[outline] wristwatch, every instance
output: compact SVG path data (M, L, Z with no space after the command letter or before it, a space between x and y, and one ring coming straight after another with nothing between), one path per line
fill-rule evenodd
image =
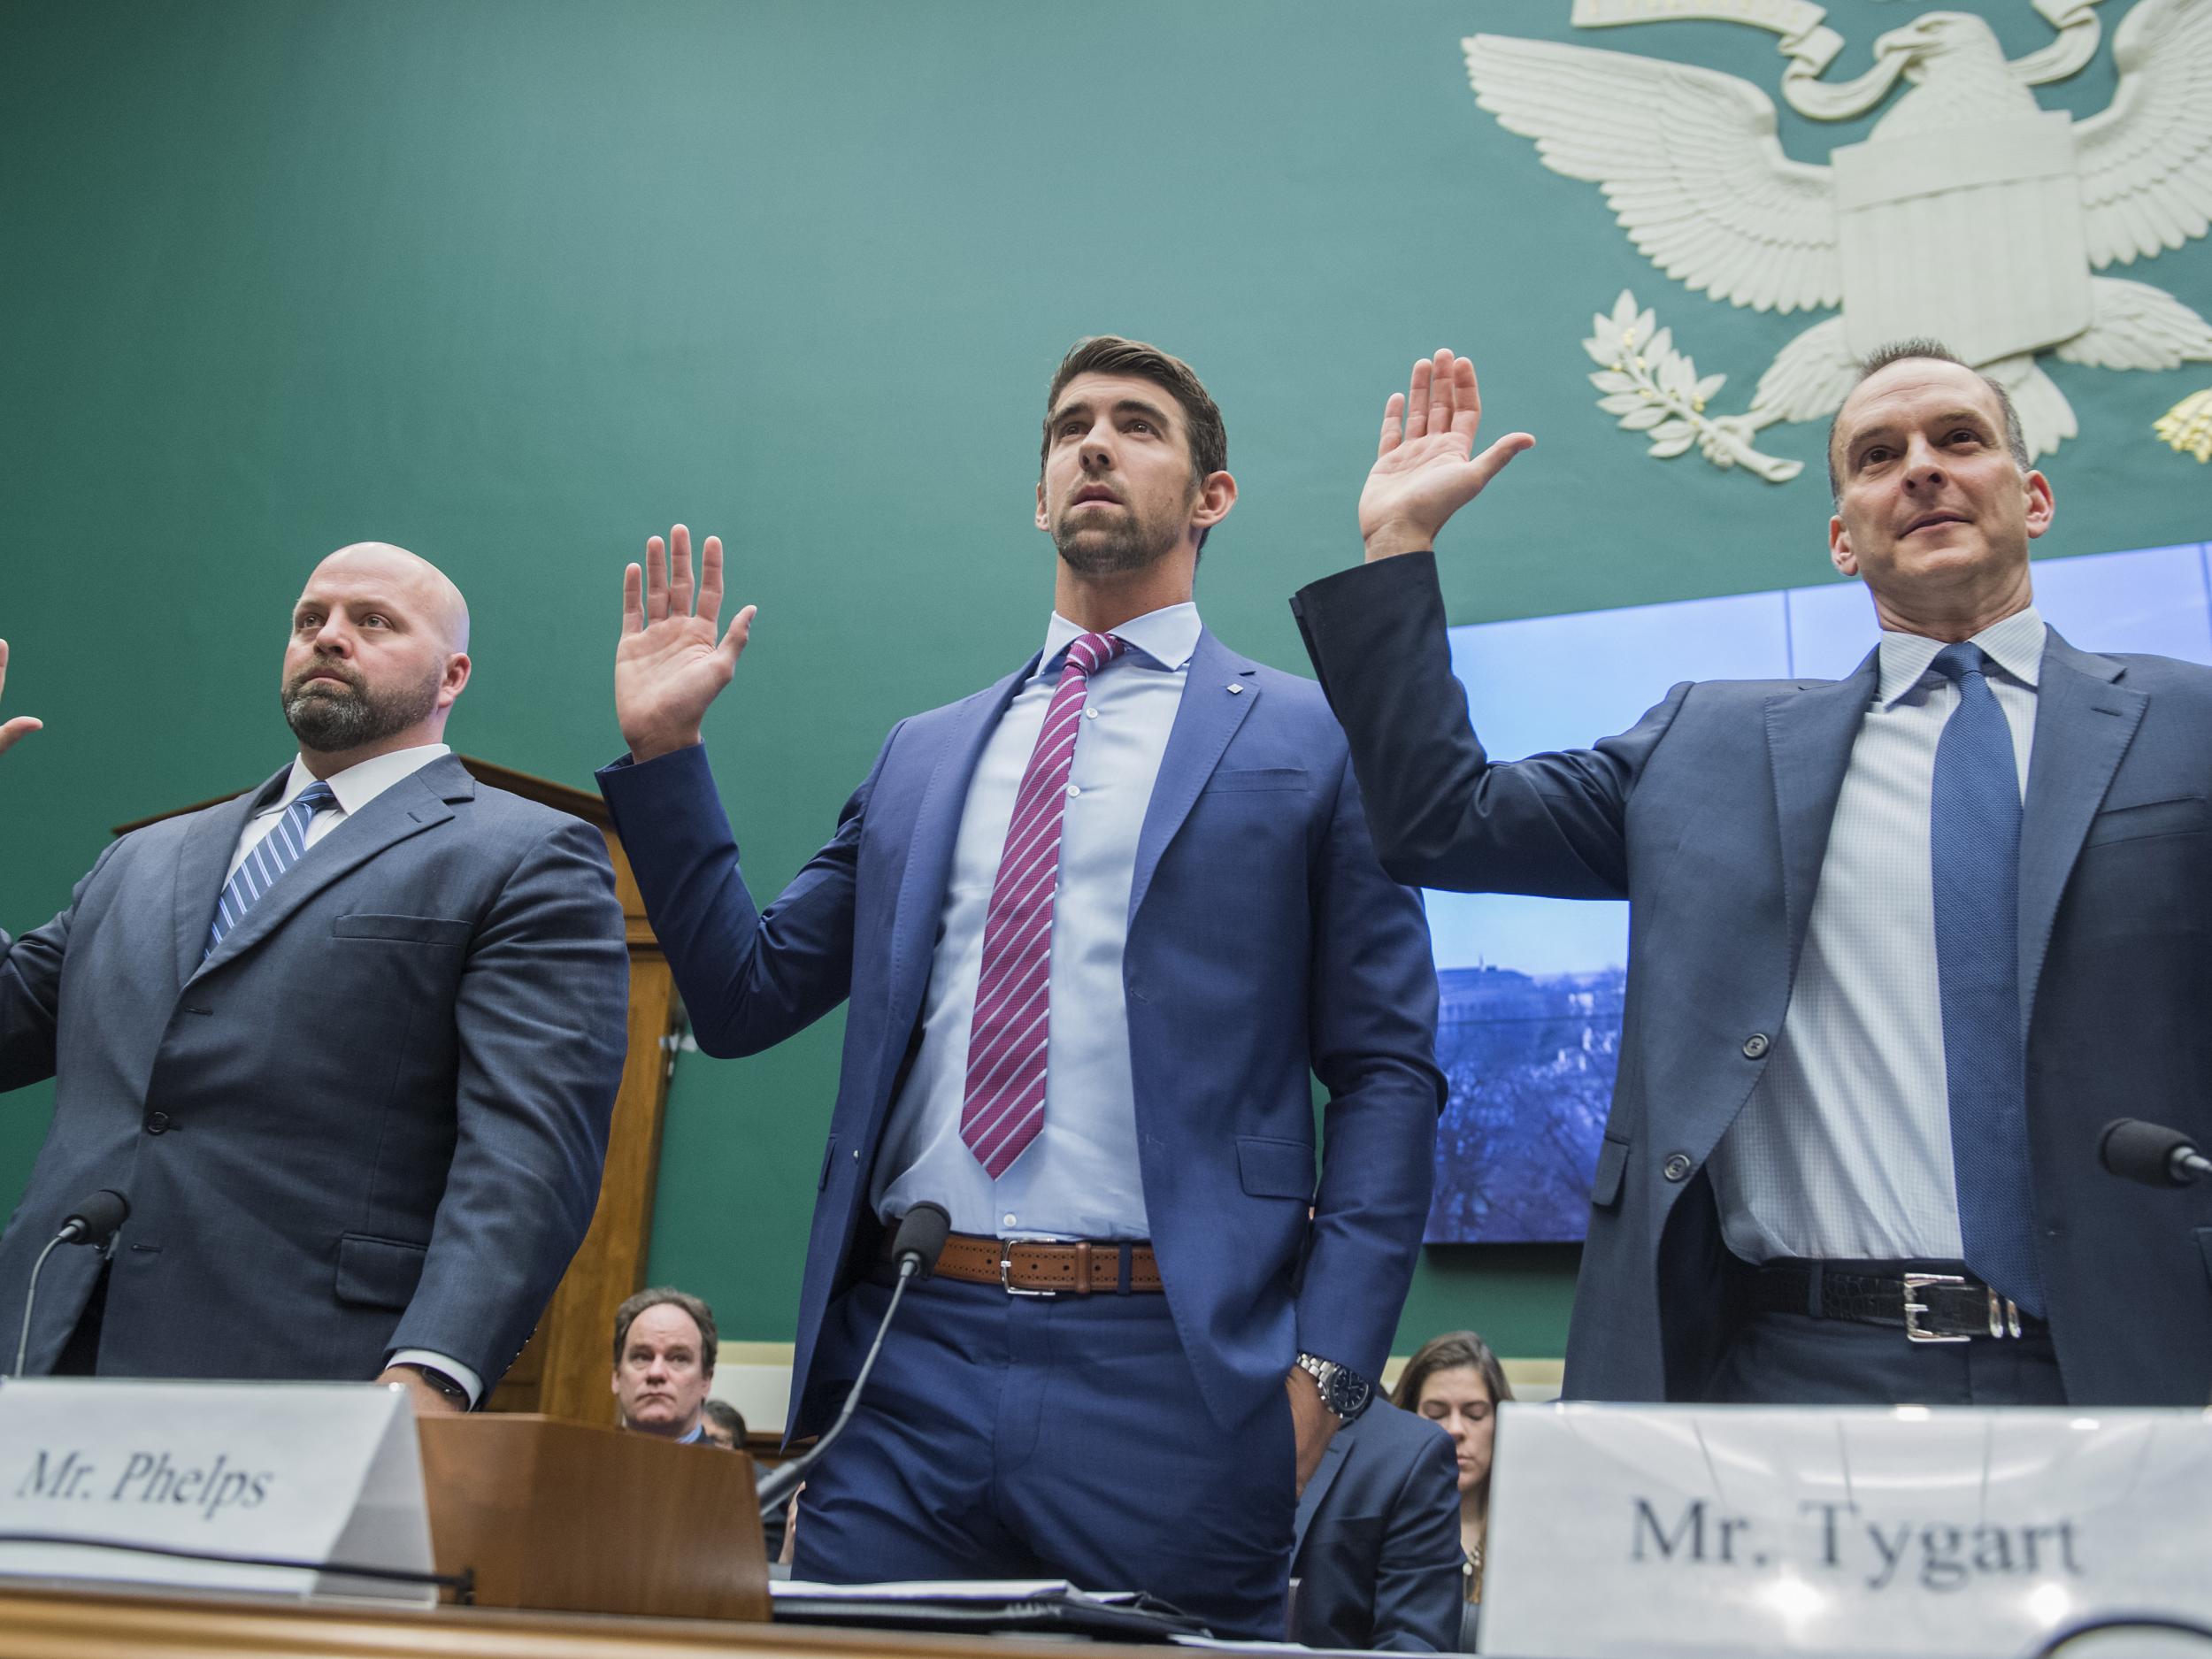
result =
M435 1391L463 1412L470 1411L471 1404L467 1390L460 1382L443 1372L426 1364L411 1361L402 1361L392 1368L415 1371Z
M1345 1423L1360 1417L1374 1398L1374 1387L1369 1380L1342 1365L1302 1351L1296 1358L1296 1366L1314 1378L1325 1407Z

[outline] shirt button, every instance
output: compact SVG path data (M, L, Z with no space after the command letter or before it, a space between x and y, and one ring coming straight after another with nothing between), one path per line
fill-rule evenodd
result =
M1741 1045L1741 1052L1745 1057L1755 1060L1763 1056L1771 1047L1770 1038L1763 1033L1754 1033L1744 1040Z
M1668 1181L1678 1183L1686 1179L1693 1168L1693 1160L1685 1153L1678 1151L1668 1156L1663 1165L1662 1173Z
M1002 1225L1011 1227L1017 1225L1017 1216L1010 1212L1002 1216Z
M1064 787L1067 797L1073 798L1079 796L1081 792L1079 786L1071 783Z
M1094 719L1098 718L1098 712L1095 708L1087 707L1084 711L1084 718L1090 719Z
M170 1125L170 1118L166 1113L156 1111L147 1117L144 1126L147 1133L157 1135L165 1133Z

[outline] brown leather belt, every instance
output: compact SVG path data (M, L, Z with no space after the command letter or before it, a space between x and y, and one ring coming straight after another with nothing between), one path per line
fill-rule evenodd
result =
M1164 1290L1156 1256L1149 1243L1103 1241L1056 1242L1014 1240L956 1233L949 1234L934 1271L936 1276L964 1282L997 1286L1012 1294L1156 1294ZM893 1230L886 1230L879 1260L887 1264L892 1256Z

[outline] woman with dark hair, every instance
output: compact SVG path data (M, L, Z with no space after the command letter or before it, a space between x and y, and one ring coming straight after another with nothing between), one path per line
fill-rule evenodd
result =
M1442 1427L1453 1441L1457 1464L1461 1540L1465 1555L1465 1600L1480 1602L1495 1409L1499 1402L1514 1397L1499 1361L1482 1338L1470 1330L1442 1334L1426 1342L1409 1360L1397 1385L1394 1403Z

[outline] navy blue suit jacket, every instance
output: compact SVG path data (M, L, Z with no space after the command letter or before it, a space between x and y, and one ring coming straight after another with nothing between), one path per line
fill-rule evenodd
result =
M1252 664L1202 632L1140 836L1124 964L1143 1193L1171 1311L1209 1410L1224 1425L1241 1422L1282 1380L1300 1348L1379 1376L1425 1220L1442 1079L1432 1061L1437 991L1418 895L1388 879L1374 856L1340 733L1313 683ZM837 833L765 910L757 910L741 874L735 843L700 748L606 769L599 777L703 1049L722 1056L757 1053L849 1000L841 1079L820 1174L795 1339L792 1428L807 1432L832 1405L809 1386L824 1311L856 1273L873 1162L919 1018L968 785L985 742L1038 659L992 687L898 724L842 813ZM1310 1073L1326 1086L1325 1157L1317 1184Z
M1631 901L1629 975L1617 1088L1598 1162L1564 1378L1570 1396L1631 1400L1700 1398L1742 1311L1704 1164L1749 1094L1783 1018L1850 752L1878 682L1875 653L1847 680L1680 684L1629 732L1587 749L1493 764L1470 726L1464 689L1452 675L1433 557L1425 552L1337 574L1304 590L1294 603L1323 683L1347 730L1383 862L1400 879L1447 888ZM2053 631L2043 660L2020 851L2018 952L2037 1240L2056 1353L2070 1400L2085 1403L2202 1403L2212 1386L2212 1190L2156 1195L2121 1184L2098 1166L2099 1134L2108 1119L2137 1115L2212 1137L2212 669L2164 658L2078 651Z
M1437 1425L1378 1397L1370 1409L1335 1433L1296 1508L1292 1577L1299 1580L1292 1640L1316 1647L1443 1652L1458 1647L1465 1592L1455 1457L1451 1438Z
M13 1337L33 1258L86 1193L105 1186L127 1194L133 1210L117 1240L98 1357L104 1375L367 1380L403 1347L446 1354L495 1384L528 1337L594 1214L626 1045L628 956L603 835L583 821L480 784L449 755L400 780L310 849L203 962L210 926L241 831L284 777L222 804L149 826L111 844L54 921L0 947L0 1090L55 1076L52 1125L0 1248L0 1325ZM92 1250L63 1249L45 1265L27 1361L34 1373L50 1369L83 1310L100 1266Z

